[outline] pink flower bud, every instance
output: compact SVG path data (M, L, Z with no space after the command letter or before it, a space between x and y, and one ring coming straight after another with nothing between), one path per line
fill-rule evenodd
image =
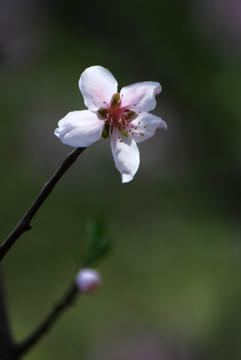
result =
M81 292L87 294L91 294L97 290L100 287L101 283L101 279L99 274L97 271L90 269L83 269L77 274L76 279L76 283L80 291Z

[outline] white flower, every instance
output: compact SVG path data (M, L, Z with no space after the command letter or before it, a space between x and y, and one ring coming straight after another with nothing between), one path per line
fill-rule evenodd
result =
M79 271L76 277L76 284L80 292L87 294L91 294L97 290L100 286L101 284L101 280L100 276L98 272L92 269L81 269L83 270Z
M97 141L101 138L111 137L111 148L116 167L121 174L123 183L131 181L138 169L140 161L138 148L136 143L143 141L153 136L157 128L162 128L167 129L167 125L161 118L148 113L156 107L155 96L161 92L161 85L157 82L141 82L122 88L119 94L117 91L117 81L108 70L100 66L93 66L86 69L82 74L79 81L79 87L84 99L84 102L88 110L70 112L62 119L58 123L58 127L55 131L55 135L65 144L75 147L86 147Z

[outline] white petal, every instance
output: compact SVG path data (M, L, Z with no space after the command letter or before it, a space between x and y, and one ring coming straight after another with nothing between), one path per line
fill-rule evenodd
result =
M104 102L109 104L113 94L117 93L117 88L118 84L116 80L110 71L100 66L93 66L88 68L84 71L80 77L79 82L79 87L84 99L84 103L89 110L93 110L95 111L104 106Z
M120 139L114 136L111 137L111 146L112 152L116 167L121 174L122 179L122 183L125 183L131 181L138 169L140 161L139 152L136 142L132 139L124 137L120 133Z
M122 100L122 106L125 107L125 106L137 111L146 112L150 111L154 109L156 105L155 96L161 92L161 85L157 82L143 82L139 83L136 83L132 85L122 88L120 93Z
M75 147L86 147L99 140L101 136L103 129L104 125L104 121L100 120L99 119L96 114L88 110L81 111L76 111L68 113L65 117L58 122L58 127L54 132L57 137L65 144Z
M132 134L131 136L137 143L145 140L153 136L154 135L157 128L162 128L166 130L167 126L165 122L161 118L156 116L149 113L141 113L135 120L130 123L134 125L134 129L130 129L132 130Z

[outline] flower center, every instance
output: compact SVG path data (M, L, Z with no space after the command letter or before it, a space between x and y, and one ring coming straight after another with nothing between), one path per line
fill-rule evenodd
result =
M106 107L100 108L97 112L100 116L105 122L105 126L102 135L103 138L107 138L113 134L118 136L118 130L125 136L129 137L128 132L130 123L135 117L136 113L133 111L125 107L121 107L121 101L120 94L116 92L112 97L110 105L105 102Z

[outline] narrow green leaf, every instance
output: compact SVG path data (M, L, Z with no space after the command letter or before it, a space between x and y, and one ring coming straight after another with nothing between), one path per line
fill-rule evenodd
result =
M86 250L84 258L84 267L89 266L97 262L103 258L110 251L112 247L112 243L111 239L107 235L107 228L106 224L100 216L95 218L95 219L88 223L87 227Z

